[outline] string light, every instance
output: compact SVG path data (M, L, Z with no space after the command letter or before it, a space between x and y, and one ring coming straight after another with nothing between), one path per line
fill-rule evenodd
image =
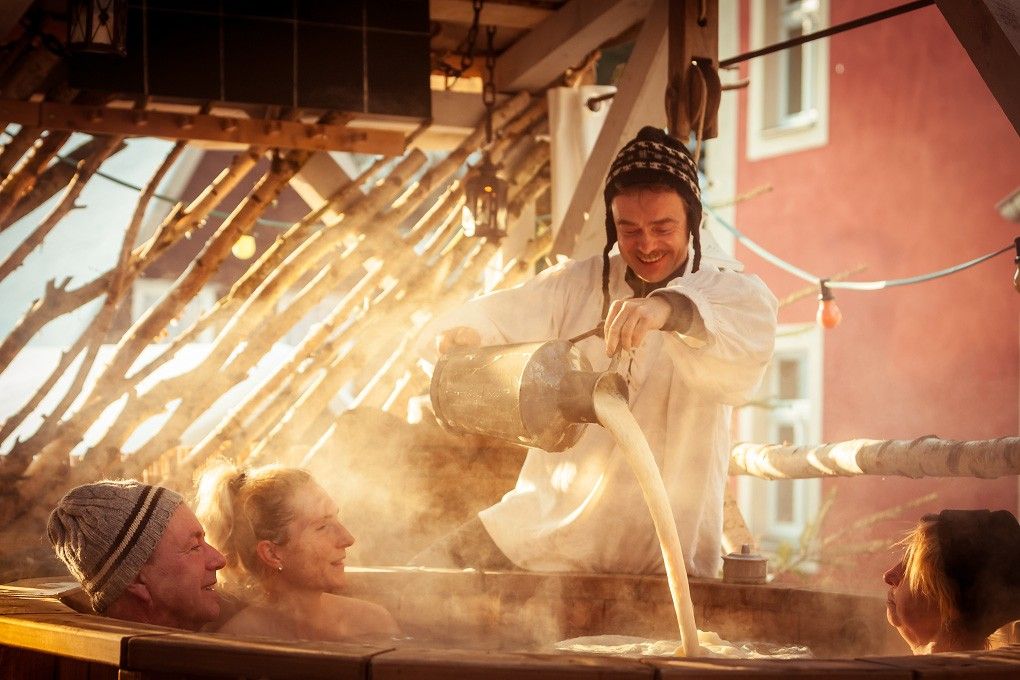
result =
M842 318L842 314L828 285L828 279L820 279L819 284L820 288L818 309L816 313L816 322L825 329L832 329L839 325Z
M1020 294L1020 237L1017 237L1014 241L1014 246L1016 251L1016 255L1014 261L1017 266L1013 278L1014 287Z
M249 234L242 234L235 242L231 248L231 252L237 259L244 260L250 259L255 254L256 248L256 241L254 237Z
M862 291L871 291L919 283L947 276L964 270L998 256L1017 247L1014 242L1000 249L953 266L930 273L906 278L869 281L830 281L826 278L826 287ZM796 277L812 283L822 282L823 278L789 263L763 247L724 219L709 206L704 206L704 210L722 227L733 235L737 241L762 258Z

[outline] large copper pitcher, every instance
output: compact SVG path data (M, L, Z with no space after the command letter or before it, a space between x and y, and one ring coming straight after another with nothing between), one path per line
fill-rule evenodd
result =
M441 424L452 432L481 434L548 451L561 451L575 444L583 431L583 424L597 422L593 401L596 388L609 388L626 397L627 388L623 378L615 372L593 372L588 361L573 344L564 340L454 350L440 358L431 377L430 396L434 411Z

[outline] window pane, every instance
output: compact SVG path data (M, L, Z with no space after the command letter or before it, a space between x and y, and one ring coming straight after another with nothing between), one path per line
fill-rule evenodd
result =
M797 399L802 397L801 386L801 366L799 361L788 359L778 361L778 398L782 400L788 400Z
M797 46L787 49L786 74L787 87L786 91L785 114L790 116L803 110L803 84L802 80L803 72L803 46ZM798 37L803 33L798 26L789 31L789 38Z
M776 485L775 494L775 521L782 523L792 523L794 520L794 480L776 480L771 482Z

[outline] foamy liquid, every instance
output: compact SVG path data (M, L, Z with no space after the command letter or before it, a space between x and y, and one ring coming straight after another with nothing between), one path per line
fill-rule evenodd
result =
M614 635L602 635L575 638L556 643L555 648L561 651L572 653L605 655L627 657L640 657L645 656L668 657L676 655L678 640L653 640L637 637ZM811 652L807 647L791 645L782 646L759 643L745 643L729 642L713 632L699 631L699 643L703 656L720 658L769 659L812 658Z
M695 623L686 568L675 522L664 484L649 446L626 401L619 395L609 390L599 388L594 393L594 408L600 422L615 438L636 476L653 522L663 557L668 582L680 631L681 647L677 652L689 657L701 656L698 631Z

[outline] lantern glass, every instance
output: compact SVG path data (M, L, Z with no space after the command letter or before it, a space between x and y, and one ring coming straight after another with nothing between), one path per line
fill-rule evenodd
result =
M497 175L495 168L487 156L465 180L465 194L466 198L464 228L467 235L499 241L506 235L507 225L507 200L508 182Z
M126 55L127 7L126 0L69 0L69 14L68 47L76 51Z

